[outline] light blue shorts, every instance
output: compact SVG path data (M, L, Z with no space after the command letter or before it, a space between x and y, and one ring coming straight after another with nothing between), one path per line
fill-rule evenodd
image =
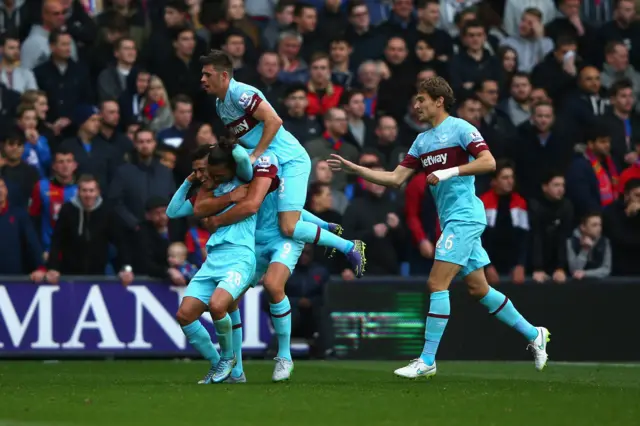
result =
M237 246L219 246L210 251L203 265L190 282L183 296L196 298L208 305L215 288L219 287L230 293L236 301L249 287L255 274L256 260L254 252L249 247Z
M488 255L482 246L481 238L486 226L480 223L457 221L451 221L446 223L441 235L436 244L436 249L435 260L443 261L459 265L462 267L457 276L464 277L472 272L489 264L490 262Z
M256 285L267 271L268 268L271 263L280 263L285 265L292 274L304 247L304 242L298 241L280 236L264 244L260 244L256 243L256 272L251 284L252 288Z
M311 161L307 153L303 152L299 156L280 165L282 171L280 177L280 185L278 189L278 212L293 211L302 211L306 202L308 183L311 171Z

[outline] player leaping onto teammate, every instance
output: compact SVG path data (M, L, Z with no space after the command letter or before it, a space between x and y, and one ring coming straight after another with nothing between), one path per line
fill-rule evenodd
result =
M475 127L461 119L449 116L447 111L454 103L453 90L441 76L422 81L414 106L421 121L431 123L432 129L418 135L405 159L394 171L388 172L371 170L348 161L335 154L329 162L333 169L354 173L369 181L386 186L400 186L419 168L426 169L428 183L434 197L443 233L436 244L435 260L429 277L430 305L426 321L425 342L422 354L406 366L395 371L396 375L408 378L430 377L436 374L435 355L450 315L449 286L456 276L462 277L467 286L469 294L487 308L489 313L521 333L529 342L529 347L533 352L536 370L543 370L548 359L546 350L549 333L545 327L534 327L517 311L512 303L505 295L489 286L483 268L491 262L481 244L481 236L486 226L486 217L482 202L475 196L474 175L487 173L495 170L495 161L482 137Z
M346 255L357 277L361 277L365 267L365 247L362 241L349 241L339 237L343 229L338 225L332 225L325 230L320 224L305 221L301 214L306 200L308 181L311 169L311 162L308 154L296 138L283 128L281 119L258 89L233 79L233 68L232 61L226 53L213 49L208 55L201 57L202 71L202 84L207 93L217 95L216 111L226 126L245 148L252 148L251 165L269 148L277 158L281 169L280 185L278 191L278 220L282 234L293 239L336 249Z

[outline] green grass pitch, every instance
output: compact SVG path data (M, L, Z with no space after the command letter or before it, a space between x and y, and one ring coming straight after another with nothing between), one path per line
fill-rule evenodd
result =
M640 365L587 364L583 365L551 364L542 374L535 371L531 363L440 362L438 375L432 380L407 381L394 377L392 371L403 362L332 362L298 361L291 383L274 384L270 382L273 363L261 361L245 362L245 369L249 383L242 385L195 385L207 369L205 362L151 361L62 362L58 363L2 361L0 365L0 426L58 426L77 425L122 426L126 425L175 426L189 425L330 426L356 425L371 426L407 426L411 425L460 426L480 425L493 426L611 425L626 426L640 425Z

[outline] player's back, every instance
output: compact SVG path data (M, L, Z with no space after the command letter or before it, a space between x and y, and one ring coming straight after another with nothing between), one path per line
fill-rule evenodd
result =
M253 86L231 79L224 101L216 99L216 111L229 131L238 138L243 146L247 148L255 148L260 141L264 127L264 123L254 119L253 114L262 102L268 102L262 92ZM304 149L297 139L281 125L270 146L271 150L275 152L281 164L306 153Z
M241 221L228 226L224 226L219 228L212 234L207 243L207 248L228 244L248 247L252 250L255 250L256 215L251 215ZM232 191L237 187L243 184L238 178L234 178L232 181L218 185L214 190L214 196L218 197ZM234 206L232 205L223 211L228 210Z
M454 117L448 117L438 126L419 135L411 148L410 153L419 158L427 175L437 170L441 170L466 164L474 160L472 154L478 145L486 145L476 128L464 120ZM438 212L441 225L453 220L482 223L486 225L486 216L482 202L475 194L475 176L456 176L430 187Z

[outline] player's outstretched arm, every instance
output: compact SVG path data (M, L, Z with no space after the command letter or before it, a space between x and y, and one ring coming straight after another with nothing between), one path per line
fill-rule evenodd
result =
M274 178L266 177L255 177L249 185L247 196L236 203L236 205L220 215L212 217L210 220L215 228L226 226L239 222L248 217L257 213L265 197L268 193Z
M181 185L173 196L167 208L166 213L169 218L178 218L193 215L194 212L193 207L190 201L186 199L187 194L192 185L190 180L191 176L189 176Z
M392 171L373 170L356 164L347 160L336 154L331 154L332 158L327 160L333 171L344 171L348 173L355 174L371 182L388 187L399 187L407 181L413 174L415 170L399 165Z
M282 120L273 108L266 102L261 102L253 114L253 117L257 120L263 122L264 126L263 132L258 144L251 155L254 160L262 156L269 146L282 124Z

